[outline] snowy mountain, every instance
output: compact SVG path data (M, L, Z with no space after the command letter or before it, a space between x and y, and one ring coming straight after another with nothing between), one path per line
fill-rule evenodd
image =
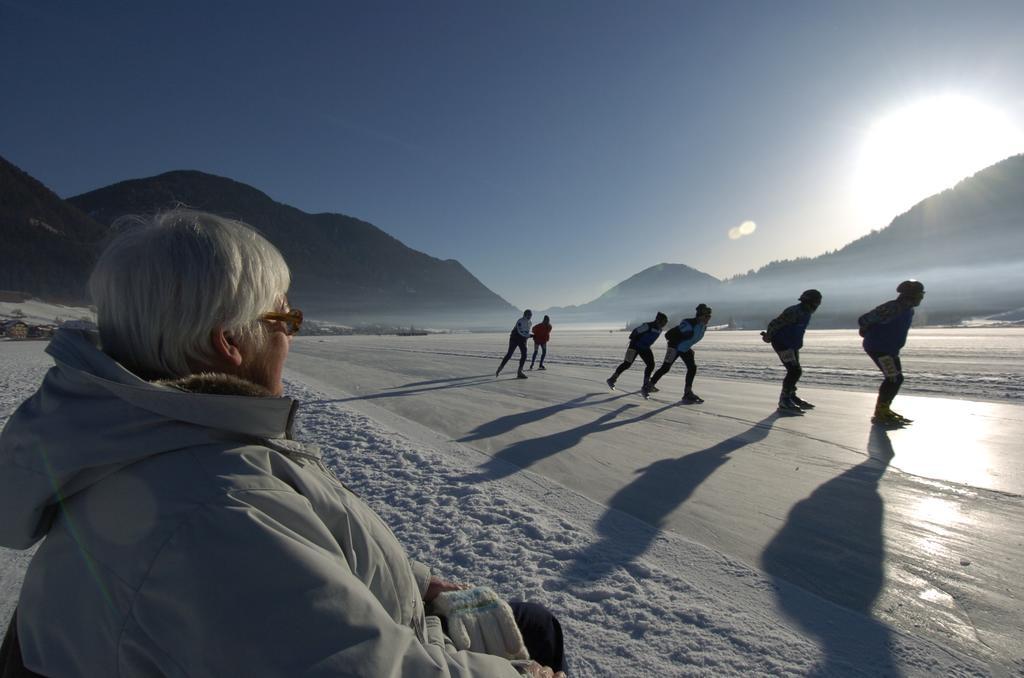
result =
M486 287L454 259L441 260L412 249L368 222L335 213L310 214L276 201L255 188L233 180L196 171L173 171L153 177L126 181L67 199L72 204L107 226L123 214L144 214L182 204L241 220L257 228L280 249L293 270L292 298L309 313L334 321L354 323L387 322L426 324L430 326L475 323L483 326L490 317L502 323L518 311Z

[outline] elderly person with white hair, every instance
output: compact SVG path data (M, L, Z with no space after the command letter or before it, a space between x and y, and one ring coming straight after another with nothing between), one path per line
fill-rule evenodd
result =
M245 224L200 212L176 209L122 230L101 256L89 284L97 308L99 336L80 330L60 330L47 349L56 362L38 391L12 415L0 438L0 545L23 549L43 540L30 563L0 664L50 676L552 676L561 666L561 639L556 620L542 608L507 604L487 588L465 589L432 576L427 567L411 560L381 518L326 469L317 450L290 439L296 403L283 395L282 369L303 314L288 304L289 270L277 249Z

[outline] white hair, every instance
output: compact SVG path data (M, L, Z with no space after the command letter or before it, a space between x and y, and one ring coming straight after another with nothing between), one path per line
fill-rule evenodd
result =
M119 231L100 257L89 280L90 295L96 306L102 349L130 370L145 378L181 377L215 361L210 335L219 327L249 346L259 346L269 334L258 318L263 313L274 310L282 303L290 283L290 272L279 250L247 224L201 211L176 208L150 217L127 216L115 221L114 230Z

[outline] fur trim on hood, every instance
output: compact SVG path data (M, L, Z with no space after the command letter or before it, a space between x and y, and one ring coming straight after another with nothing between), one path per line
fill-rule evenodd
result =
M152 383L162 386L169 386L187 392L214 395L235 395L259 397L273 397L274 394L264 387L244 379L231 375L220 373L199 373L180 378L156 380Z

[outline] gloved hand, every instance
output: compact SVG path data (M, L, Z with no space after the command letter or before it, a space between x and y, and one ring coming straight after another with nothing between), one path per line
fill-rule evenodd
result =
M862 338L863 337L866 335L866 328L864 327L860 327L859 330L859 334Z
M441 593L432 603L434 612L446 618L449 636L457 649L484 653L511 659L529 659L522 636L517 626L510 606L488 587L477 587L469 589Z
M762 340L766 343L771 343L771 339L767 334L767 332L763 331L760 333Z

